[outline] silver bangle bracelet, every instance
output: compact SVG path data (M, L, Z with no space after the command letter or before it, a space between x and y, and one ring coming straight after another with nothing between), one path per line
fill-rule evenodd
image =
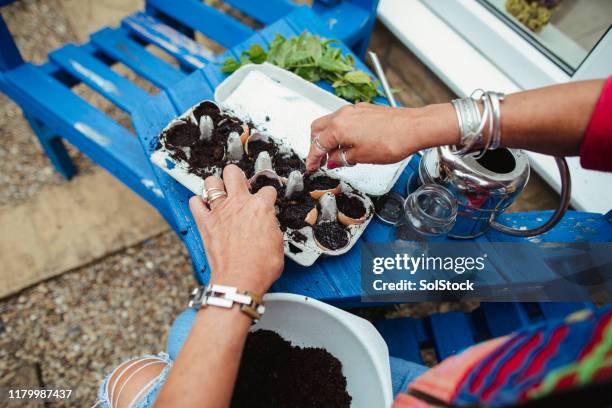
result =
M482 102L484 107L481 122L484 128L488 123L488 132L489 136L481 147L480 151L475 157L475 159L479 159L485 155L486 151L490 149L491 141L491 135L493 131L493 109L491 101L489 97L488 93L484 93L481 97ZM484 140L484 134L483 137Z
M481 89L477 89L468 98L464 98L452 100L452 104L456 112L460 136L460 148L454 153L458 155L463 155L479 150L481 151L476 158L480 158L485 154L487 150L495 149L501 147L501 103L504 99L504 94L490 91L485 92ZM483 131L488 124L488 136L485 141ZM481 114L478 104L479 101L483 103L483 110Z
M477 146L482 143L482 132L479 130L481 126L480 113L476 101L470 98L452 100L452 103L455 108L458 120L460 133L460 145L463 146L456 154L463 155L473 150L475 146Z
M488 94L491 101L492 106L493 110L493 132L491 135L492 142L491 145L491 149L498 149L501 145L501 103L504 99L505 95L502 93L493 92L489 91Z

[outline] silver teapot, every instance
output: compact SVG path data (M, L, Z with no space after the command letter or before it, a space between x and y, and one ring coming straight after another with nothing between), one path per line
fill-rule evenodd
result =
M526 186L530 173L530 166L526 154L520 150L502 148L488 151L478 159L475 154L457 155L455 146L444 146L424 151L418 170L408 182L408 194L414 193L421 186L435 185L443 187L448 192L448 196L455 201L457 210L454 223L446 235L452 238L466 239L478 237L491 228L514 236L527 237L541 234L551 229L562 217L569 205L571 185L567 163L563 158L555 158L561 175L562 187L560 204L549 220L539 227L528 229L517 229L500 224L496 220L515 200Z

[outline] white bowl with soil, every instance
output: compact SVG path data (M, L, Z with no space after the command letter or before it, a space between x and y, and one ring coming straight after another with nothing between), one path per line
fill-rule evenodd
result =
M347 391L352 398L351 407L389 407L392 402L392 386L387 345L373 325L366 320L335 307L308 297L284 293L274 293L265 295L266 312L261 320L252 327L252 331L269 330L276 332L295 345L303 347L321 347L342 363L342 372L347 382Z

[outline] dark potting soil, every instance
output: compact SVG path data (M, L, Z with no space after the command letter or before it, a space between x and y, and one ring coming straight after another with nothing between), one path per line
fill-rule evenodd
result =
M289 173L295 170L299 170L303 174L306 169L305 163L294 153L290 155L285 154L278 152L273 158L273 165L276 172L280 175L284 177L288 177Z
M279 210L277 216L282 230L286 230L286 228L299 229L309 225L305 222L305 218L309 211L310 211L315 207L315 203L310 196L306 196L303 201L290 201L283 199L279 200Z
M224 118L215 128L213 132L212 141L221 144L226 145L228 137L230 133L235 132L241 135L244 131L242 126L242 122L234 118Z
M207 143L194 146L191 149L191 158L187 160L191 168L194 169L215 165L223 161L225 152L222 145L211 143Z
M242 169L248 179L252 177L254 173L254 160L245 155L242 157L244 158L235 164Z
M349 241L349 235L342 225L335 221L327 221L314 226L314 233L315 237L320 244L326 248L333 250L339 249L345 247Z
M292 238L295 242L304 243L307 241L307 238L302 232L298 231L292 231L290 234L291 240Z
M333 178L328 176L321 175L317 175L317 176L307 179L308 191L325 190L332 189L338 186L339 180Z
M349 407L352 399L346 390L346 379L343 375L341 362L323 348L303 348L292 345L275 332L267 330L259 330L248 335L245 346L231 404L232 408L286 407L291 408L324 407Z
M255 159L257 158L259 154L263 151L267 151L272 158L277 154L278 148L275 143L267 142L262 140L253 141L249 142L248 146L249 150L249 156Z
M187 122L181 122L176 124L164 132L163 137L165 136L166 144L173 147L189 147L194 145L199 142L200 134L199 128L194 124Z
M251 186L251 193L255 193L265 186L270 186L274 187L277 191L279 196L284 191L284 187L281 186L278 181L262 175L263 176L259 176Z
M349 196L345 194L341 194L336 196L337 209L349 217L356 219L360 218L366 214L366 209L362 201L358 198L354 196Z
M289 251L294 254L298 254L303 252L303 250L299 248L295 245L292 243L290 242L288 243Z

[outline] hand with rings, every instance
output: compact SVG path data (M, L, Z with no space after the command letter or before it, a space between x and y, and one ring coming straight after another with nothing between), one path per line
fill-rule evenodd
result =
M453 136L452 129L438 132L441 127L438 120L441 109L445 109L445 114L454 119L452 108L440 104L418 109L394 108L364 103L348 105L331 114L322 117L314 121L311 126L311 146L306 162L307 171L314 171L325 164L330 169L350 166L360 163L385 164L397 162L424 148L436 145L438 134Z
M190 207L203 241L206 253L211 269L211 282L238 287L242 290L250 290L256 293L265 293L282 272L284 259L282 234L278 226L274 205L276 198L276 190L272 187L264 187L255 194L249 192L246 178L242 170L234 165L228 165L223 172L223 180L215 176L208 177L205 181L205 187L202 196L195 196L190 199Z

